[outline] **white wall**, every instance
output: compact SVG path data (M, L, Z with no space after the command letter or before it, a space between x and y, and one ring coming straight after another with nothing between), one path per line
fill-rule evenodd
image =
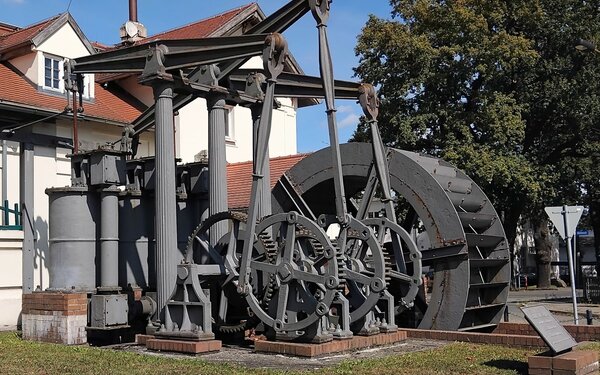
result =
M1 306L0 311L0 330L7 329L13 329L17 325L21 309L22 261L21 252L23 236L22 231L0 231L0 302Z

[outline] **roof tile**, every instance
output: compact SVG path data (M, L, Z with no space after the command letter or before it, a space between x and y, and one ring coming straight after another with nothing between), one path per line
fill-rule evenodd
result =
M247 209L249 205L252 181L252 168L253 170L252 160L247 162L227 164L228 205L230 209ZM306 153L274 158L270 159L270 171L271 169L270 182L271 188L273 188L277 182L284 173L310 154Z
M5 34L0 36L0 52L19 45L23 44L27 42L31 42L33 38L37 35L58 18L62 15L57 15L53 17L46 20L44 20L32 25L18 30L10 33Z
M0 102L7 102L35 107L54 112L61 112L67 104L66 97L53 95L41 92L35 87L21 74L17 73L16 69L11 69L7 63L0 63L0 75L2 82L0 85ZM91 102L84 102L84 115L96 118L124 123L130 123L141 114L142 109L132 100L116 92L95 83L95 99Z

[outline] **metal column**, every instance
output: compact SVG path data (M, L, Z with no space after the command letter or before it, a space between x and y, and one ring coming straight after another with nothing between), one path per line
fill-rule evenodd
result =
M228 111L223 94L213 93L207 98L209 114L208 133L209 192L209 215L211 215L228 210L227 191L226 160L226 150L225 131L228 124ZM228 230L226 222L216 224L211 228L210 237L210 243L215 244Z
M21 143L20 148L20 189L21 211L21 220L23 228L22 263L22 290L23 294L28 294L33 292L34 288L34 267L35 243L34 190L34 148L33 144L25 143Z
M155 136L156 159L155 180L156 178L155 199L156 218L155 222L156 234L157 302L160 317L173 289L176 281L176 269L172 266L171 253L177 251L176 201L175 172L175 166L173 120L173 91L171 83L156 80L152 85L154 92L156 109Z
M100 229L101 233L100 238L100 264L101 276L100 290L112 291L119 289L118 285L119 247L118 196L120 190L114 186L101 191L101 224Z

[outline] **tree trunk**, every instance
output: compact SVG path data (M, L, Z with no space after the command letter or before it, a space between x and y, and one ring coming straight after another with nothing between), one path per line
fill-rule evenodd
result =
M591 200L589 207L590 220L594 235L594 246L596 258L596 270L600 276L600 201L593 199L595 200Z
M540 218L533 221L534 229L534 238L536 253L536 259L538 274L538 288L549 288L551 285L550 276L551 278L551 268L552 246L548 224L548 219L544 215Z

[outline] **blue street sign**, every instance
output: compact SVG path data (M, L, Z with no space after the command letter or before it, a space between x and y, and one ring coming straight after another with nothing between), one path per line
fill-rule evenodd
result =
M577 236L586 236L590 234L590 231L588 230L579 229L581 230L577 230L576 233Z

